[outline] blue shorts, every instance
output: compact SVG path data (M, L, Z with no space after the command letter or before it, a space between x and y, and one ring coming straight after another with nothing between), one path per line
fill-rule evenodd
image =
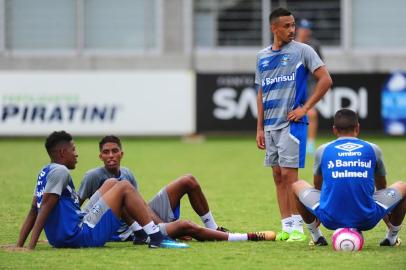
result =
M116 234L118 229L122 226L122 221L117 217L115 215L102 198L100 198L95 204L89 212L84 216L82 226L81 235L80 239L81 239L80 247L96 247L103 246L106 242L110 240L112 236Z
M302 203L307 209L309 211L320 220L324 227L328 229L333 230L340 228L347 227L357 228L359 230L364 231L369 230L376 226L386 215L390 213L393 209L402 199L400 192L396 189L392 188L388 188L376 191L373 196L373 198L376 204L375 209L374 215L368 219L365 220L361 223L356 225L350 224L345 224L338 220L334 218L334 216L329 215L323 210L319 208L320 200L320 190L312 188L306 188L301 191L299 195L299 199Z

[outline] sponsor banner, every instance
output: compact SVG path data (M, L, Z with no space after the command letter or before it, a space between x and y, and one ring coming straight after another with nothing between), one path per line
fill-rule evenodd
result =
M46 135L55 130L65 130L75 135L103 135L107 134L128 135L187 135L195 132L195 109L194 76L192 72L181 71L160 72L0 72L0 135L16 136Z
M256 92L254 88L254 74L197 74L197 128L198 132L213 131L251 131L255 132L256 128L257 109L256 102ZM381 101L381 89L388 76L387 74L332 74L334 86L316 106L319 113L319 130L331 130L333 117L336 111L342 108L348 108L354 110L359 114L360 122L363 130L379 131L382 130L380 111Z

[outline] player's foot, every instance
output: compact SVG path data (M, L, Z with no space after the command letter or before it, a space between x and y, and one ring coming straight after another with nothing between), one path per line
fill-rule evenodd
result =
M309 246L327 246L328 244L328 243L325 237L324 236L320 236L317 240L317 241L312 240L309 242Z
M218 226L216 230L219 231L224 232L228 232L230 231L226 228L221 226Z
M381 241L379 245L382 246L388 246L397 247L401 245L401 241L399 237L398 237L395 242L394 244L391 244L389 240L390 239L385 238L385 239Z
M158 243L151 243L149 244L149 248L168 248L172 249L187 248L189 247L189 245L166 238L167 239L162 240L162 242Z
M276 236L275 240L278 241L285 241L289 239L289 233L288 233L285 231L280 231L282 232L278 232L276 235Z
M150 237L146 234L144 230L141 229L134 232L133 237L133 244L135 245L139 245L148 244L150 241Z
M289 238L285 241L290 242L298 242L305 241L307 238L305 234L296 230L294 230L289 236Z
M248 239L250 241L274 241L276 236L275 232L271 231L259 231L261 232L257 232L247 233Z
M148 244L150 242L150 238L149 237L142 239L135 237L134 236L133 243L135 245L141 245Z

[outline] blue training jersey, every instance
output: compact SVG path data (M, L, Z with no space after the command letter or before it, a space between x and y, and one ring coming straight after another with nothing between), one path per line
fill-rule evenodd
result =
M323 145L316 151L314 175L322 175L323 181L321 192L319 210L322 214L324 218L322 221L324 226L330 229L336 229L342 227L348 227L359 228L375 218L376 204L373 198L375 187L375 175L384 175L386 174L381 155L381 151L378 146L356 138L350 137L343 137L331 142Z
M74 185L68 169L63 165L52 163L43 168L40 172L37 179L37 184L35 190L35 194L37 201L37 208L40 212L43 195L45 193L51 193L59 195L59 200L49 215L44 226L45 233L50 244L56 247L65 247L74 246L79 240L82 221L84 214L80 209L79 204L79 198L75 191Z
M262 97L264 113L264 131L281 129L289 125L287 118L287 113L299 107L303 106L307 99L307 82L309 70L312 74L318 68L325 65L312 47L303 43L292 41L280 48L280 50L274 51L271 46L260 51L257 55L257 59L255 81L256 86L262 88ZM302 122L307 123L307 117L303 116Z

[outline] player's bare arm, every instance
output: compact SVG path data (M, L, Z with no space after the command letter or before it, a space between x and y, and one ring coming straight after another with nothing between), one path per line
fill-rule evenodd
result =
M256 137L257 147L260 149L265 149L264 127L264 123L263 125L264 119L264 114L262 98L262 89L259 85L258 89L257 100L258 115L257 124L257 130Z
M288 112L288 120L293 121L299 121L325 94L332 85L332 80L330 74L325 66L321 66L315 70L314 75L317 81L313 93L302 107L299 107L292 111Z
M29 249L33 249L35 248L38 241L38 239L44 227L46 221L50 213L57 203L60 197L56 194L50 193L44 193L43 197L40 210L38 211L38 215L35 221L32 231L31 239L28 247Z
M375 186L377 190L385 189L387 186L386 176L376 175L375 176Z
M314 185L315 189L320 190L321 190L323 181L323 179L321 175L314 175Z
M36 198L34 195L31 205L30 209L24 222L20 230L19 237L17 243L17 247L23 247L25 242L35 223L37 216Z

